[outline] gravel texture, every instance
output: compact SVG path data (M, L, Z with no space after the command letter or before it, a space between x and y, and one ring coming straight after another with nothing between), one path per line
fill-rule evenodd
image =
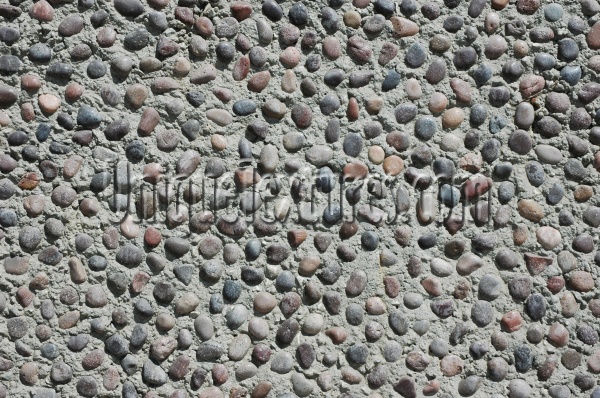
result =
M600 54L600 4L595 0L544 2L537 0L416 1L412 0L247 1L85 0L11 0L0 5L0 397L308 397L509 397L600 397L599 299L598 290L600 206L596 195L600 165Z

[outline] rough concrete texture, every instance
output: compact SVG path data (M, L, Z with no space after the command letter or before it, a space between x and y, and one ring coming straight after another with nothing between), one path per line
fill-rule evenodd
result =
M596 113L600 88L600 6L596 0L543 3L539 0L414 1L371 0L197 2L193 0L12 1L0 4L0 227L0 397L267 397L319 396L334 397L600 397L597 379L600 372L597 232L600 218L596 188L600 166L600 114Z

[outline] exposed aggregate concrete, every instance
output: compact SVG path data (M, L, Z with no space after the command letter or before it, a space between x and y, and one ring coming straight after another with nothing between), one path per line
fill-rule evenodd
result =
M598 287L600 209L596 192L600 167L600 82L600 4L595 0L543 3L538 0L413 1L369 0L208 2L151 0L12 1L0 4L0 261L0 397L150 397L435 396L599 398Z

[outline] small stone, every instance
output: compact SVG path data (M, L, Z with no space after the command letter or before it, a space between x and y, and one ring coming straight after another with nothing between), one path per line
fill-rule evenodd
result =
M501 323L504 329L509 332L513 332L519 330L522 325L522 318L519 312L515 311L511 311L502 316Z

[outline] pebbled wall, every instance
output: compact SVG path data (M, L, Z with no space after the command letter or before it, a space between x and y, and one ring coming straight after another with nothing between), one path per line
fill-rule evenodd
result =
M0 5L0 397L353 397L600 397L598 264L598 207L600 59L600 4L595 0L544 2L537 0L414 1L371 0L197 2L192 0L10 1Z

